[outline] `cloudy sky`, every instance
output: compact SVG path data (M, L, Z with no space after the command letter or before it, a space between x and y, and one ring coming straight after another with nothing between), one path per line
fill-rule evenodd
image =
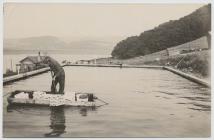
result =
M37 36L44 36L48 35L55 36L63 38L67 38L75 40L80 40L84 38L115 37L125 37L133 35L138 35L143 31L151 29L160 24L166 22L170 20L174 20L189 14L204 4L22 4L8 3L4 5L4 38L19 38Z

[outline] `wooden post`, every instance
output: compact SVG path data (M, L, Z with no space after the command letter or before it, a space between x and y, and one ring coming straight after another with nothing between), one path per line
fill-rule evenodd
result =
M12 60L11 58L11 71L13 71Z

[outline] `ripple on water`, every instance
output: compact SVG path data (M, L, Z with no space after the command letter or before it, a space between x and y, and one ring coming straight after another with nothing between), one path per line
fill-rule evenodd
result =
M96 96L108 102L108 105L96 109L84 108L74 108L54 109L38 107L7 107L7 96L4 96L3 137L82 137L86 136L91 137L152 137L206 137L210 136L210 90L202 87L196 84L167 71L162 70L144 69L95 68L71 67L65 67L66 79L65 91L80 91L96 93ZM18 89L44 90L45 91L50 90L51 77L49 72L25 80L16 82L10 85L3 87L4 95L9 92Z

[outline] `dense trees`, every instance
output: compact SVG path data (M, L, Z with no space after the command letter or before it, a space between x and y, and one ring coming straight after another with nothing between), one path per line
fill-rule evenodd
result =
M175 20L164 23L153 29L142 33L138 36L133 36L126 39L118 43L114 48L111 55L115 58L124 59L152 53L171 47L185 43L194 40L207 34L211 29L211 6L210 4L200 8L194 12L189 15L179 19L180 20Z

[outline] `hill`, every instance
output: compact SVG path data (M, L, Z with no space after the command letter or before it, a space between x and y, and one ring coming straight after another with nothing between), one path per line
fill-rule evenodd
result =
M167 48L175 46L194 40L198 38L206 35L211 29L211 5L209 4L198 9L192 13L186 16L181 18L178 20L172 20L168 22L162 24L155 28L151 30L146 31L142 33L138 36L133 36L119 42L114 48L111 54L114 58L122 59L126 59L130 58L144 55L152 53L163 50Z
M32 53L40 51L46 51L50 53L59 53L80 54L95 54L108 55L110 54L112 50L114 45L120 40L121 40L121 36L118 40L118 38L104 37L106 38L90 38L86 39L72 40L72 38L65 40L64 38L60 38L53 36L41 36L37 37L20 38L16 39L4 39L4 53L21 53L19 54L28 53Z
M22 38L18 39L5 39L4 42L4 50L14 50L12 51L21 50L57 50L61 49L61 48L66 46L66 43L56 37L52 36L41 36L37 37Z

